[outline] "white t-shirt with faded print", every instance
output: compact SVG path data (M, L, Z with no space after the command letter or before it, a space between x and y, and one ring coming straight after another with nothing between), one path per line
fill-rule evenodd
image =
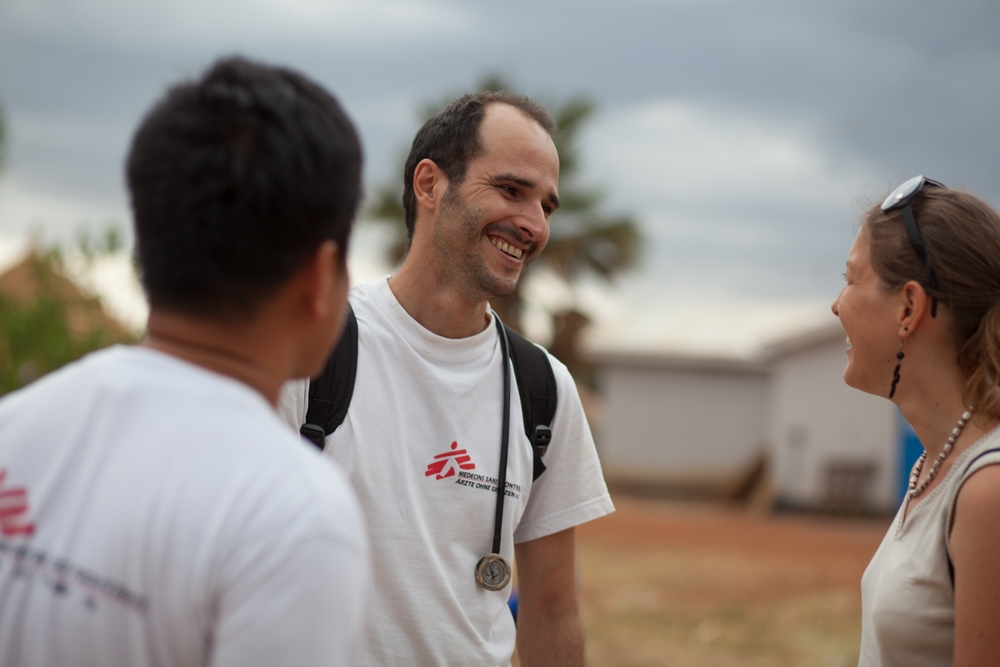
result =
M369 555L361 511L344 475L290 431L263 397L244 384L150 349L120 347L96 353L0 400L0 666L151 667L351 664L359 641L370 583Z
M476 336L448 340L421 327L399 304L385 279L353 288L349 298L358 318L359 342L356 385L345 421L328 439L325 453L339 462L351 478L363 506L373 546L375 589L360 665L510 665L516 630L507 603L512 587L493 592L478 587L474 575L477 561L492 550L500 452L503 374L498 333L492 323ZM533 454L524 430L517 389L511 373L510 439L501 552L512 563L513 545L558 532L614 511L573 379L562 364L550 356L558 387L558 407L552 427L553 439L544 460L548 470L533 482ZM287 384L279 410L291 424L301 425L306 413L306 383Z

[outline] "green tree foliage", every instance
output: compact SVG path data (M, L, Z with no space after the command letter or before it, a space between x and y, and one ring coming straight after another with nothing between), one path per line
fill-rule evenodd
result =
M602 209L605 194L580 182L580 158L578 141L581 129L594 113L595 107L589 99L581 96L573 98L558 106L550 106L559 131L555 141L560 157L560 191L561 207L551 218L549 243L539 259L527 267L517 290L511 296L493 300L491 305L509 325L519 328L522 299L521 288L529 274L543 266L551 268L571 285L585 273L609 280L634 267L642 246L642 238L633 216L609 214ZM406 231L401 197L403 185L400 181L379 188L367 213L369 217L393 226L394 236L388 251L390 262L401 262L406 250ZM479 90L515 90L500 77L493 75L481 80ZM450 99L437 104L424 106L423 120L428 118L448 103ZM552 313L557 322L566 313Z
M111 344L135 342L135 337L106 316L98 299L84 295L65 275L61 253L56 248L45 252L33 252L21 263L0 276L0 396L23 386L37 378L93 351ZM95 239L87 232L79 234L78 245L80 251L88 262L101 255L118 251L122 245L120 232L111 226L100 239ZM2 169L7 126L0 108L0 167Z
M114 343L134 343L134 337L105 315L98 299L83 295L64 275L60 252L54 250L43 253L32 253L19 265L0 277L0 395L17 389L45 374L90 352Z

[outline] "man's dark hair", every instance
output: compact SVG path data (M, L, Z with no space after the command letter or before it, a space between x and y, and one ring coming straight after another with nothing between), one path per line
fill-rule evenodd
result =
M262 300L280 288L325 239L335 240L344 262L351 227L361 194L361 147L355 128L335 98L318 85L292 70L262 65L239 57L219 61L198 80L174 85L146 116L134 136L127 162L127 175L136 232L136 250L143 285L152 306L204 317L222 319L251 317Z
M492 104L502 103L515 107L527 117L535 121L552 136L556 136L557 128L555 122L545 108L525 96L516 95L506 91L485 91L473 94L468 94L456 100L425 122L416 135L404 168L404 189L402 199L408 235L408 245L412 240L415 225L416 201L413 186L414 175L417 164L424 159L430 159L443 171L449 182L449 186L457 186L463 182L469 162L482 152L479 129L487 107Z

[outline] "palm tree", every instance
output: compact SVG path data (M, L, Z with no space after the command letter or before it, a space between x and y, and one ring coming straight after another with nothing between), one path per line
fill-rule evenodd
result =
M492 300L491 305L508 325L519 330L522 301L521 287L530 273L546 266L572 286L583 274L590 274L609 281L635 265L643 241L633 216L608 214L601 209L604 193L579 183L579 131L596 110L593 103L583 96L573 98L557 107L553 116L559 130L554 140L560 157L560 209L551 217L549 242L541 256L527 268L516 290L510 296ZM401 200L402 182L380 187L366 213L368 218L393 225L394 237L388 248L389 260L395 264L400 263L406 252L406 231ZM501 77L492 74L481 81L479 90L513 90ZM580 320L570 315L575 309L571 308L552 314L555 323ZM562 356L574 356L572 340L558 345ZM446 103L425 106L423 115L426 120ZM581 326L574 325L570 338L574 339ZM572 368L571 359L562 359Z

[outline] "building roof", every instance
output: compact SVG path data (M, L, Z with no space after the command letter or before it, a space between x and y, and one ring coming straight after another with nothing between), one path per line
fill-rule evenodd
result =
M137 278L129 253L121 252L111 255L101 255L88 260L79 252L68 252L63 257L61 277L69 280L83 297L97 297L106 314L133 336L140 334L145 328L148 306ZM37 244L27 237L14 238L0 235L0 275L13 270L24 263L30 256L42 253Z
M105 311L99 298L86 294L75 281L68 278L59 271L56 263L46 256L33 251L0 275L0 295L16 304L26 305L34 302L40 297L55 299L62 303L66 310L67 325L71 335L81 339L96 329L104 330L114 342L130 341L132 336L125 326Z
M767 364L774 359L844 338L843 328L826 303L809 302L719 301L675 304L649 304L627 311L620 317L603 321L584 333L582 344L585 356L592 362L605 365L648 365L732 372L763 372Z

